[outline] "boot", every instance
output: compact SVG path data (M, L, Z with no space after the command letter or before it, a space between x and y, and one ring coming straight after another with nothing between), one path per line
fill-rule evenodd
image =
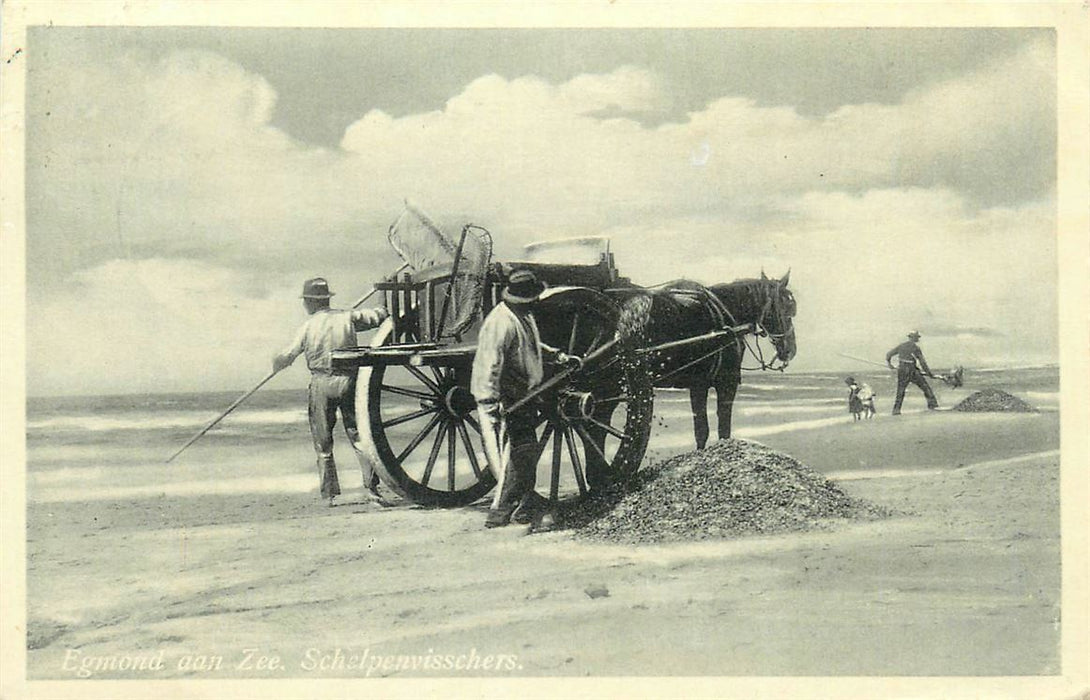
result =
M538 512L548 505L547 500L535 491L529 491L522 499L518 506L513 512L511 516L512 521L519 524L528 524L532 522Z
M512 511L510 508L493 508L488 511L488 515L485 522L485 527L490 529L493 528L506 526L510 523Z

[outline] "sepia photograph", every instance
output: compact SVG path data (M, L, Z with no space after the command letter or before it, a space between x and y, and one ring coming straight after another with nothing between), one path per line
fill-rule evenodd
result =
M3 686L3 698L477 696L1079 698L1090 692L1086 659L1088 346L1087 11L1085 3L884 5L664 3L120 3L4 3L3 64Z

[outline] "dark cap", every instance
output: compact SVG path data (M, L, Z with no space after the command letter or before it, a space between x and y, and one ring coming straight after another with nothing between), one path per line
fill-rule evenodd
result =
M306 280L303 289L302 298L319 299L327 299L334 295L329 289L327 280L319 277Z
M509 277L507 286L503 292L503 299L510 303L529 303L537 300L545 289L546 285L537 279L536 275L531 270L525 269L521 269L513 271Z

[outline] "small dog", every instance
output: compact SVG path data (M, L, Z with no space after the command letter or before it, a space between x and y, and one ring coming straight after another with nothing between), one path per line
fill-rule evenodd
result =
M858 395L863 407L863 416L867 419L873 418L877 413L875 403L876 394L870 386L865 382L860 385Z

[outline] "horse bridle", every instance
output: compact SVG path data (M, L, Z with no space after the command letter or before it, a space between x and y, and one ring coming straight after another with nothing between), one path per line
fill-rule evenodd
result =
M741 369L752 371L760 370L783 371L788 365L788 361L779 359L778 351L770 362L765 361L759 340L762 336L769 338L776 346L793 331L793 323L790 316L783 311L777 310L781 328L785 327L788 329L780 333L773 333L768 330L763 322L773 307L774 297L773 293L766 293L766 298L760 314L754 325L753 333L756 338L752 348L743 335L742 342L746 349L760 365L759 367L741 367Z

